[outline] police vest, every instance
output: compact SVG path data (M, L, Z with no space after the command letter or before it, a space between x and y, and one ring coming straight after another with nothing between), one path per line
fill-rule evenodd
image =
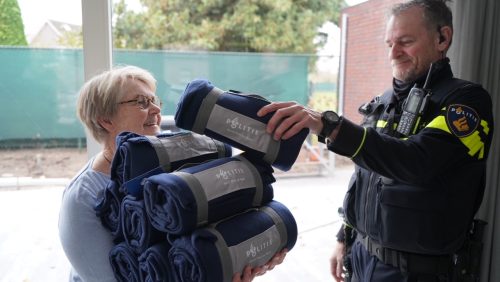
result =
M433 255L451 254L460 248L463 243L467 229L481 201L484 188L484 183L478 185L478 180L484 172L484 163L478 164L471 163L453 172L457 175L468 173L477 176L470 185L481 188L475 202L469 207L461 207L454 204L470 202L467 192L455 194L456 199L449 200L442 189L437 189L441 184L438 180L428 185L417 185L409 183L402 183L357 166L344 201L344 207L347 222L351 225L362 235L367 235L385 247L397 250L415 253ZM402 138L395 130L400 117L399 106L391 89L360 108L360 112L364 114L363 126L375 128L380 133ZM454 78L440 80L432 89L431 102L423 117L417 133L436 117L440 115L448 100L453 94L467 87L481 87L466 81ZM463 183L454 183L453 175L447 175L447 185L463 185ZM385 189L385 199L391 199L390 204L381 201L380 192ZM445 203L453 203L448 207L444 207Z

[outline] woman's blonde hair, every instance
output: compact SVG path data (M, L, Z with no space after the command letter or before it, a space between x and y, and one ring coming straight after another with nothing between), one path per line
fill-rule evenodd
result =
M143 82L154 92L156 92L156 80L151 73L144 69L133 66L118 66L110 70L95 76L86 82L80 90L77 107L77 115L87 128L95 139L100 143L104 141L108 133L99 123L99 118L108 118L113 117L117 110L120 99L124 94L123 88L128 80L137 80Z

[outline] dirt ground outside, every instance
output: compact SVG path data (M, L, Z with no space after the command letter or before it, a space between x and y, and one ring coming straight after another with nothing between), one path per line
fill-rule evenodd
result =
M72 178L83 166L87 161L87 154L85 149L59 148L51 148L49 149L29 149L7 150L0 150L0 177L21 177L44 178ZM295 175L318 174L326 172L315 157L309 150L302 149L292 169L285 174L290 175ZM336 156L335 167L351 164L351 161ZM276 170L276 174L284 175L282 171Z
M87 160L87 155L86 150L82 149L60 148L53 148L49 149L30 149L8 150L0 150L0 177L22 177L45 178L72 178L83 166Z

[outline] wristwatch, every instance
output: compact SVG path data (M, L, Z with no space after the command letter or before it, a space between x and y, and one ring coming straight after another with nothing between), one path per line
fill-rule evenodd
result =
M337 113L333 111L324 111L321 115L321 120L323 124L323 127L321 131L318 135L318 141L322 143L325 143L326 138L328 138L336 127L337 127L340 122L341 119Z

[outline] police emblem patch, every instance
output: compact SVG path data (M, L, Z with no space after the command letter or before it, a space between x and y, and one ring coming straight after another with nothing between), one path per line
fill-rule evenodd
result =
M448 107L446 115L446 119L448 127L453 134L458 137L464 137L468 136L474 132L477 128L479 124L480 120L479 116L475 110L467 106L458 104L453 104Z

